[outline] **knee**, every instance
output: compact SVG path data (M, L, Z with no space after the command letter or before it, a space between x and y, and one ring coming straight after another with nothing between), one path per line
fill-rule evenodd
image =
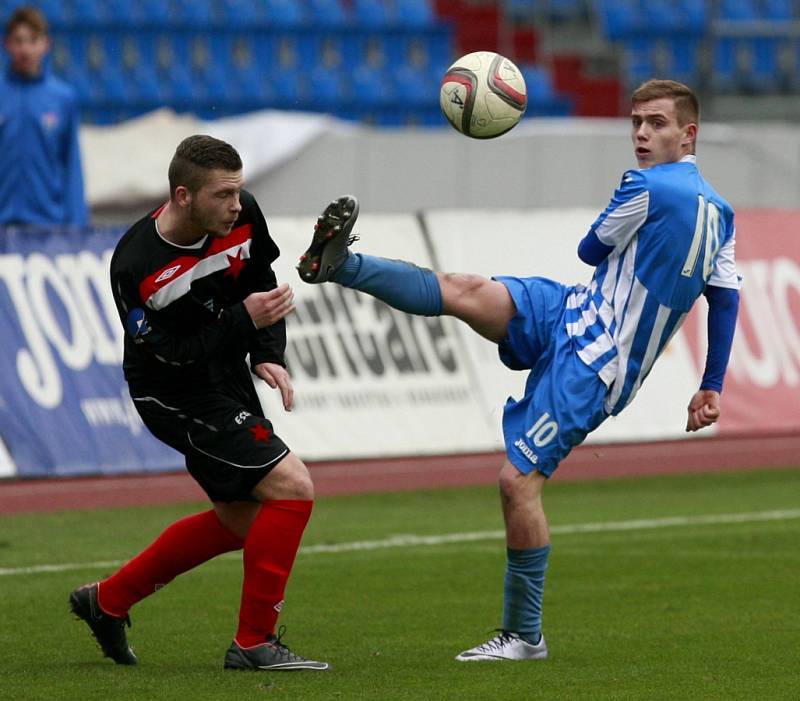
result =
M314 500L314 489L312 480L307 468L303 462L291 452L256 486L252 494L261 501L272 499Z
M503 470L499 475L498 484L501 498L504 503L512 503L518 500L521 495L519 473L515 474L512 472Z
M491 281L479 275L470 273L439 273L440 286L456 299L463 301L467 300L472 296L478 294Z
M304 465L304 470L293 475L290 483L288 486L294 496L286 497L287 498L310 501L314 499L314 488L312 480Z

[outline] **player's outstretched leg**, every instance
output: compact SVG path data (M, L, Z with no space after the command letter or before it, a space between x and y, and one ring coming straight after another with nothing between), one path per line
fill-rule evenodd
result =
M356 237L350 234L358 212L358 203L354 197L346 196L333 201L317 220L311 244L297 266L301 279L309 283L332 282L373 295L398 310L416 315L435 316L443 313L442 293L436 273L408 262L360 254L351 254L349 247Z
M134 665L138 663L137 657L128 644L125 631L125 625L130 626L130 619L127 615L123 617L116 617L103 612L98 603L98 583L93 583L81 587L75 590L70 594L69 603L71 611L79 618L86 622L105 656L110 658L118 664L129 665Z

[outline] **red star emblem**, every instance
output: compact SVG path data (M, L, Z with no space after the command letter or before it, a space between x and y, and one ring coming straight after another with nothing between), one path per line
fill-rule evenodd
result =
M245 265L245 261L241 257L242 252L241 247L237 252L236 256L226 254L229 266L224 275L226 276L231 275L236 281L240 273Z
M262 424L258 424L255 426L247 429L253 434L253 438L254 442L262 441L268 444L270 440L272 433L267 427Z

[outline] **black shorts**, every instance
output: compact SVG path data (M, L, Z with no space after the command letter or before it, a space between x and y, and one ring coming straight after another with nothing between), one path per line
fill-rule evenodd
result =
M251 491L290 450L273 431L272 423L266 419L251 381L248 377L242 381L234 377L228 386L188 394L168 395L157 392L131 391L134 403L147 428L161 441L183 454L188 471L213 502L254 501Z

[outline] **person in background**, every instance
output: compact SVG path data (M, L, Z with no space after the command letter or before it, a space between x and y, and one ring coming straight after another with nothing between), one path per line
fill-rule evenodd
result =
M43 64L50 49L48 23L42 12L33 7L23 6L13 12L5 25L4 46L9 61L0 74L0 225L62 225L83 226L88 223L78 137L79 113L75 94L71 87L48 71Z

